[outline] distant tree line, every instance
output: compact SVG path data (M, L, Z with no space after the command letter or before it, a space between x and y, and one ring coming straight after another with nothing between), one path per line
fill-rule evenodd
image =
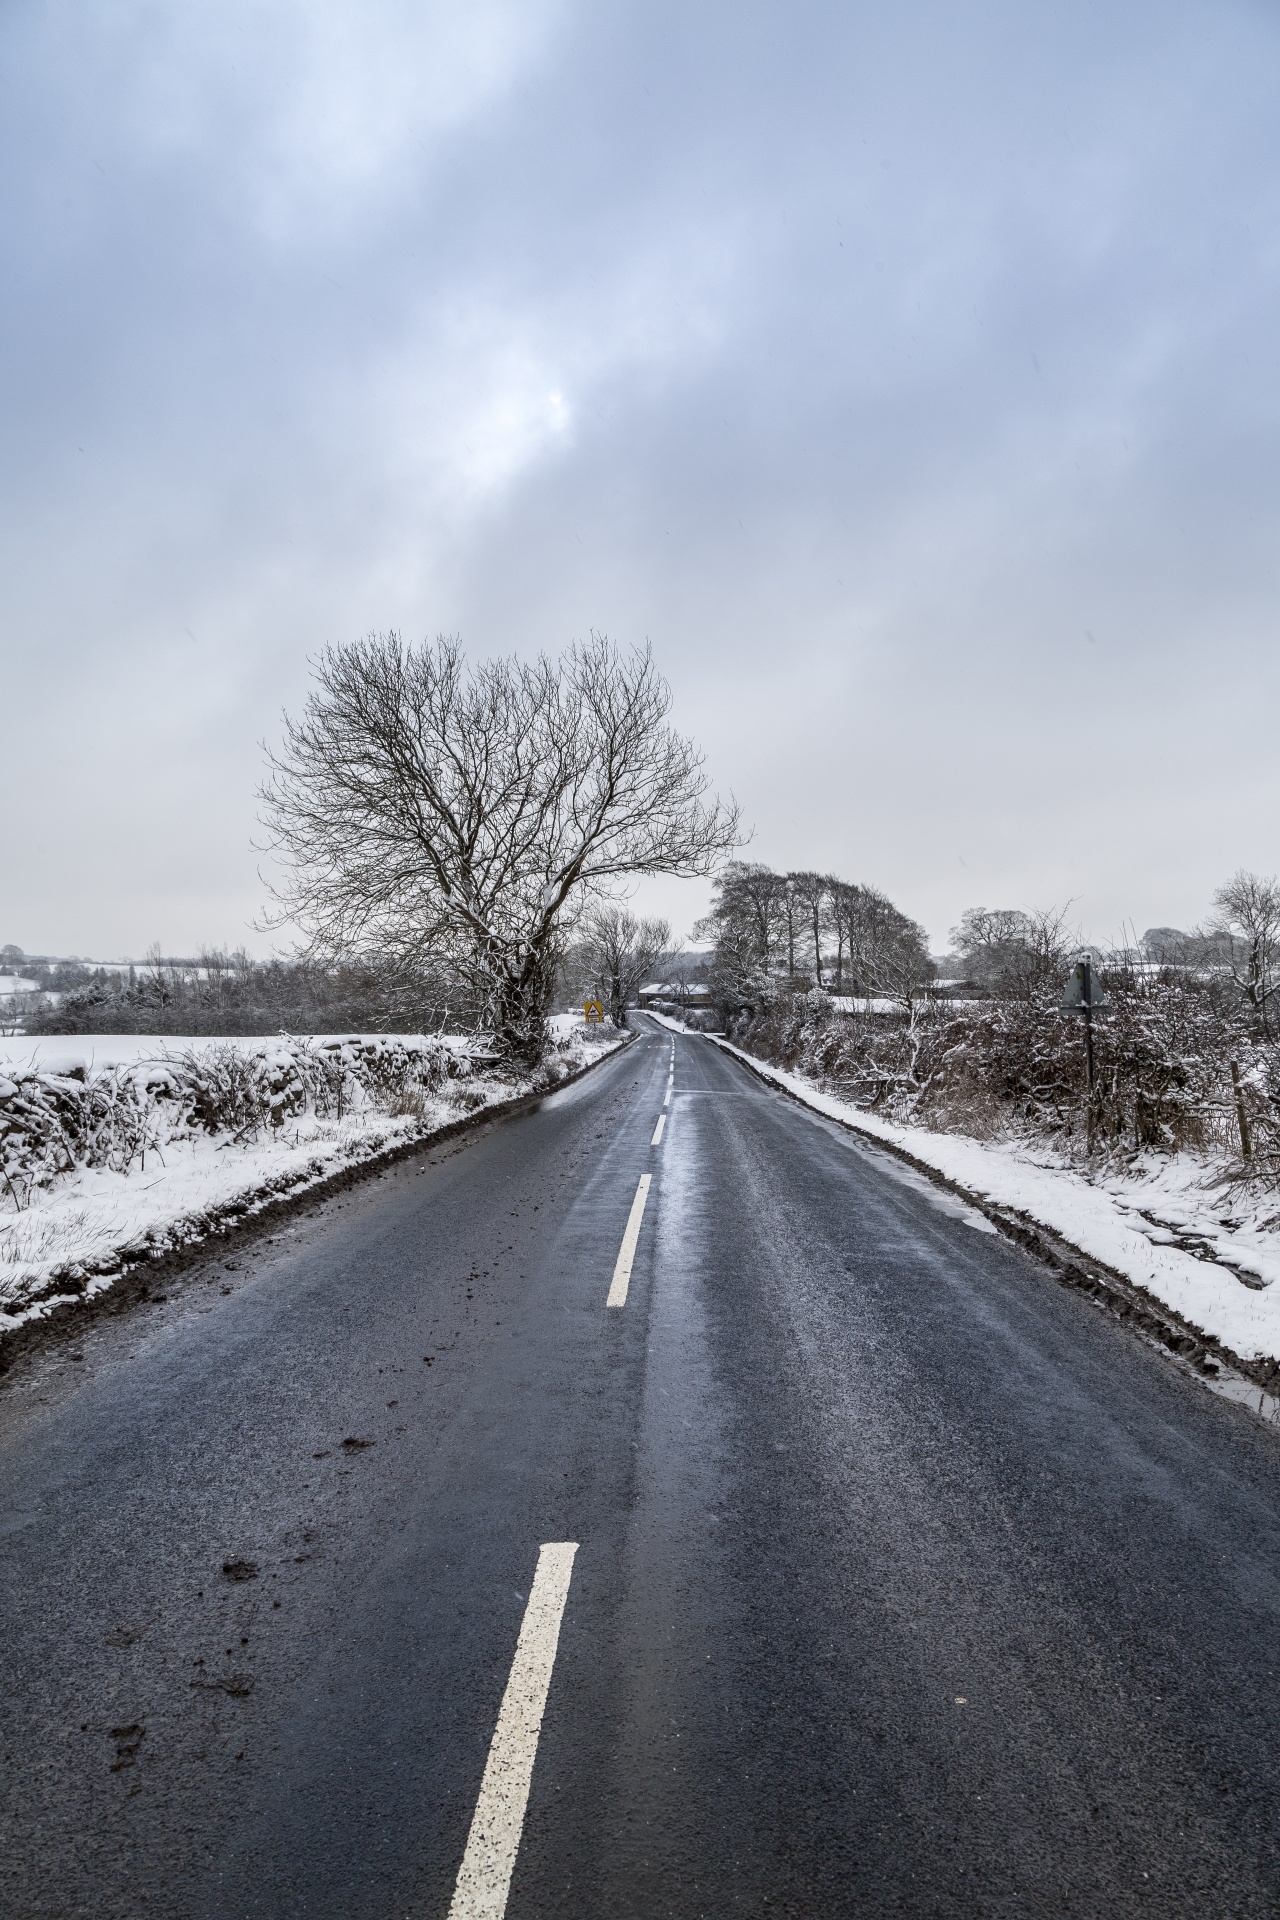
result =
M307 956L258 960L243 950L208 949L189 959L164 958L157 949L129 967L95 967L64 961L34 963L22 957L21 975L36 991L9 998L10 1021L29 1034L83 1033L206 1036L295 1034L473 1032L484 1025L484 1004L466 977L373 955L326 961ZM642 984L673 954L667 921L634 916L625 906L606 902L586 911L554 961L550 1004L580 1008L587 999L599 1000L608 1018L620 1027Z
M127 970L50 967L43 974L24 966L25 978L34 979L42 994L21 1022L26 1033L153 1033L159 1035L214 1036L357 1032L416 1033L468 1026L472 1010L456 995L451 1002L447 982L438 976L367 956L324 963L311 958L256 960L243 951L208 950L191 960L163 959L158 954Z
M1079 1019L1061 1008L1063 984L1081 948L1064 911L972 908L962 913L941 978L926 960L921 931L874 891L825 881L815 916L812 877L741 865L727 870L707 927L715 933L721 1022L746 1049L812 1075L847 1099L903 1121L976 1134L1051 1136L1067 1148L1125 1155L1183 1147L1226 1154L1242 1178L1280 1181L1280 883L1242 870L1215 892L1212 912L1198 929L1153 928L1133 942L1094 954L1108 1008L1094 1020L1096 1079L1089 1091Z
M714 944L713 978L718 1005L728 1015L798 990L890 1000L908 1012L925 997L963 996L1029 1001L1056 991L1083 946L1064 909L967 908L950 934L952 950L940 964L929 957L925 931L876 888L810 870L776 871L761 863L730 862L715 881L713 908L695 931ZM1238 1001L1264 1040L1276 1035L1280 981L1280 882L1242 870L1214 892L1212 913L1195 929L1150 928L1138 942L1106 950L1099 958L1114 971L1153 965L1200 977L1221 1002Z
M715 957L710 980L717 1003L729 1016L769 998L775 991L813 988L834 994L885 997L909 1010L926 992L934 974L924 930L876 888L809 870L777 872L762 863L729 862L715 882L713 907L694 933L713 942Z

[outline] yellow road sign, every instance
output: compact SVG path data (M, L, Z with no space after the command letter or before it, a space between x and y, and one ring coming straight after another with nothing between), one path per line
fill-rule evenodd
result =
M603 1005L597 1001L589 1001L584 1004L584 1015L587 1023L602 1022L604 1017Z

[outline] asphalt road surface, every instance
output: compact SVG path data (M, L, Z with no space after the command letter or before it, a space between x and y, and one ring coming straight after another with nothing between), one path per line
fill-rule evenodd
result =
M644 1023L631 1048L530 1113L410 1161L304 1217L253 1253L223 1253L151 1304L16 1367L0 1395L0 1530L3 1534L5 1831L0 1849L0 1909L11 1918L446 1920L464 1857L520 1838L505 1908L513 1920L869 1915L1265 1916L1280 1912L1276 1770L1280 1760L1280 1444L916 1177L766 1088L709 1042ZM639 1181L651 1176L623 1305L606 1305ZM455 1915L502 1912L485 1861ZM560 1598L530 1594L545 1546ZM526 1813L518 1779L535 1733L545 1704Z

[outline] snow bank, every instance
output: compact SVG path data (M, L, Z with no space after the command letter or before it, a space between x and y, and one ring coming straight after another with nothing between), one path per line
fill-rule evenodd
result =
M818 1112L903 1151L975 1197L1031 1219L1175 1310L1186 1323L1248 1362L1280 1360L1280 1219L1274 1202L1225 1205L1212 1190L1213 1167L1190 1155L1152 1156L1132 1174L1101 1172L1090 1178L1051 1153L1020 1144L994 1143L889 1122L827 1094L807 1078L781 1070L720 1039L717 1044Z
M105 1290L124 1266L224 1229L282 1196L297 1194L339 1172L431 1135L463 1117L555 1084L622 1044L625 1036L566 1015L552 1019L553 1049L535 1081L506 1078L477 1044L456 1037L371 1035L225 1040L98 1036L0 1042L0 1334L55 1307Z
M706 1037L709 1030L703 1027L691 1025L676 1017L666 1014L651 1006L643 1009L646 1016L671 1031L696 1037Z

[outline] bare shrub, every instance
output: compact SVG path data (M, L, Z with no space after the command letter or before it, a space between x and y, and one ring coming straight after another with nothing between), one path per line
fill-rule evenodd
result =
M935 1000L907 1014L839 1013L824 995L795 995L738 1020L731 1031L738 1044L793 1070L808 1072L848 1101L904 1122L987 1137L1049 1138L1070 1155L1085 1152L1087 1088L1080 1022L1058 1012L1057 992L1040 991L1026 997L962 1006ZM1280 1175L1280 1050L1258 1042L1242 1014L1225 1006L1213 983L1174 970L1154 977L1122 967L1102 975L1112 1012L1095 1020L1094 1144L1104 1156L1190 1149L1239 1159L1240 1142L1230 1062L1237 1059L1254 1143L1254 1173Z
M0 1082L0 1184L14 1207L26 1206L32 1188L78 1166L99 1167L123 1173L156 1142L149 1104L126 1073L113 1069L101 1074L33 1072Z
M1270 1040L1275 1025L1271 1002L1280 990L1280 882L1241 870L1214 894L1215 913L1208 934L1226 937L1220 948L1242 1000L1262 1038Z
M484 1090L455 1079L474 1064L439 1041L417 1046L390 1038L337 1040L320 1046L284 1040L249 1048L218 1044L155 1061L91 1072L82 1068L63 1073L34 1069L0 1082L0 1199L19 1212L29 1206L32 1190L80 1167L104 1167L123 1174L166 1145L203 1134L222 1136L228 1144L248 1144L309 1116L322 1121L341 1120L354 1111L426 1116L431 1096L446 1085L456 1086L468 1110L485 1102Z
M459 1084L448 1089L449 1103L463 1113L474 1112L484 1105L486 1097L484 1091L477 1087L465 1084Z

